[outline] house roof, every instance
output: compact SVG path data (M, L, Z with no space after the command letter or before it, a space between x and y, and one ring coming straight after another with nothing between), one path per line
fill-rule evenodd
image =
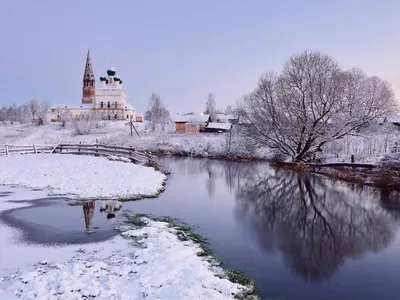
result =
M218 120L234 120L238 119L238 117L232 114L218 114L217 117Z
M229 130L230 130L230 129L232 125L229 123L221 123L215 122L212 122L208 123L208 124L206 128L211 129L212 129Z
M207 122L210 116L211 115L205 114L203 115L180 115L175 118L174 122L177 123L198 123Z
M127 109L135 109L131 104L127 103L125 107Z

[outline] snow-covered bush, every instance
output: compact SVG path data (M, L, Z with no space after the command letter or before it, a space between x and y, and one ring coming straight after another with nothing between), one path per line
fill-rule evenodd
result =
M89 134L94 127L98 127L100 123L100 120L96 113L91 113L84 117L77 119L72 120L72 125L76 135L85 135Z

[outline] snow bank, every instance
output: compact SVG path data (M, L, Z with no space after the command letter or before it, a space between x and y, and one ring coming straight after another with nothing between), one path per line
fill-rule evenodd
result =
M206 258L199 257L197 253L202 249L191 241L182 242L176 237L174 229L168 227L168 223L158 222L143 218L141 219L149 223L145 227L138 229L131 229L114 238L109 248L104 242L90 249L87 247L80 250L71 251L71 257L67 262L49 261L45 260L39 261L32 267L22 272L18 271L0 279L0 299L79 299L83 298L112 299L232 299L236 293L248 291L248 288L231 282L224 278L220 278L224 273L222 269L211 265ZM132 239L136 246L132 247Z
M111 161L105 158L99 157L70 155L64 154L34 154L30 155L22 155L0 156L0 185L15 185L27 187L35 189L45 189L51 195L73 195L79 198L115 199L116 198L134 198L144 196L151 196L160 192L166 179L165 175L151 168L133 164L116 161Z

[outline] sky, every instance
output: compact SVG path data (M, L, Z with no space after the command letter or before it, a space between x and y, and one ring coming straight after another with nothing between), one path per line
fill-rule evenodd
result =
M283 64L291 55L300 53L307 49L326 53L331 56L344 68L360 67L370 75L377 75L388 81L396 91L396 98L400 98L400 0L339 0L331 1L309 0L142 0L120 0L116 1L90 0L47 1L43 0L0 0L0 91L0 104L21 104L34 97L55 104L79 104L82 96L82 82L87 52L90 48L97 87L101 76L112 63L120 76L129 101L139 112L144 112L148 106L148 100L153 92L158 93L173 116L179 113L203 111L208 93L214 93L218 108L223 109L254 89L260 76L267 71L279 72Z

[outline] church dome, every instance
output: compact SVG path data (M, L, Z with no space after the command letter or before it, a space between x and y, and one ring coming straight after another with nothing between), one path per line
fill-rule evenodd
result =
M110 76L114 76L116 73L116 72L115 68L112 67L107 70L107 74Z

